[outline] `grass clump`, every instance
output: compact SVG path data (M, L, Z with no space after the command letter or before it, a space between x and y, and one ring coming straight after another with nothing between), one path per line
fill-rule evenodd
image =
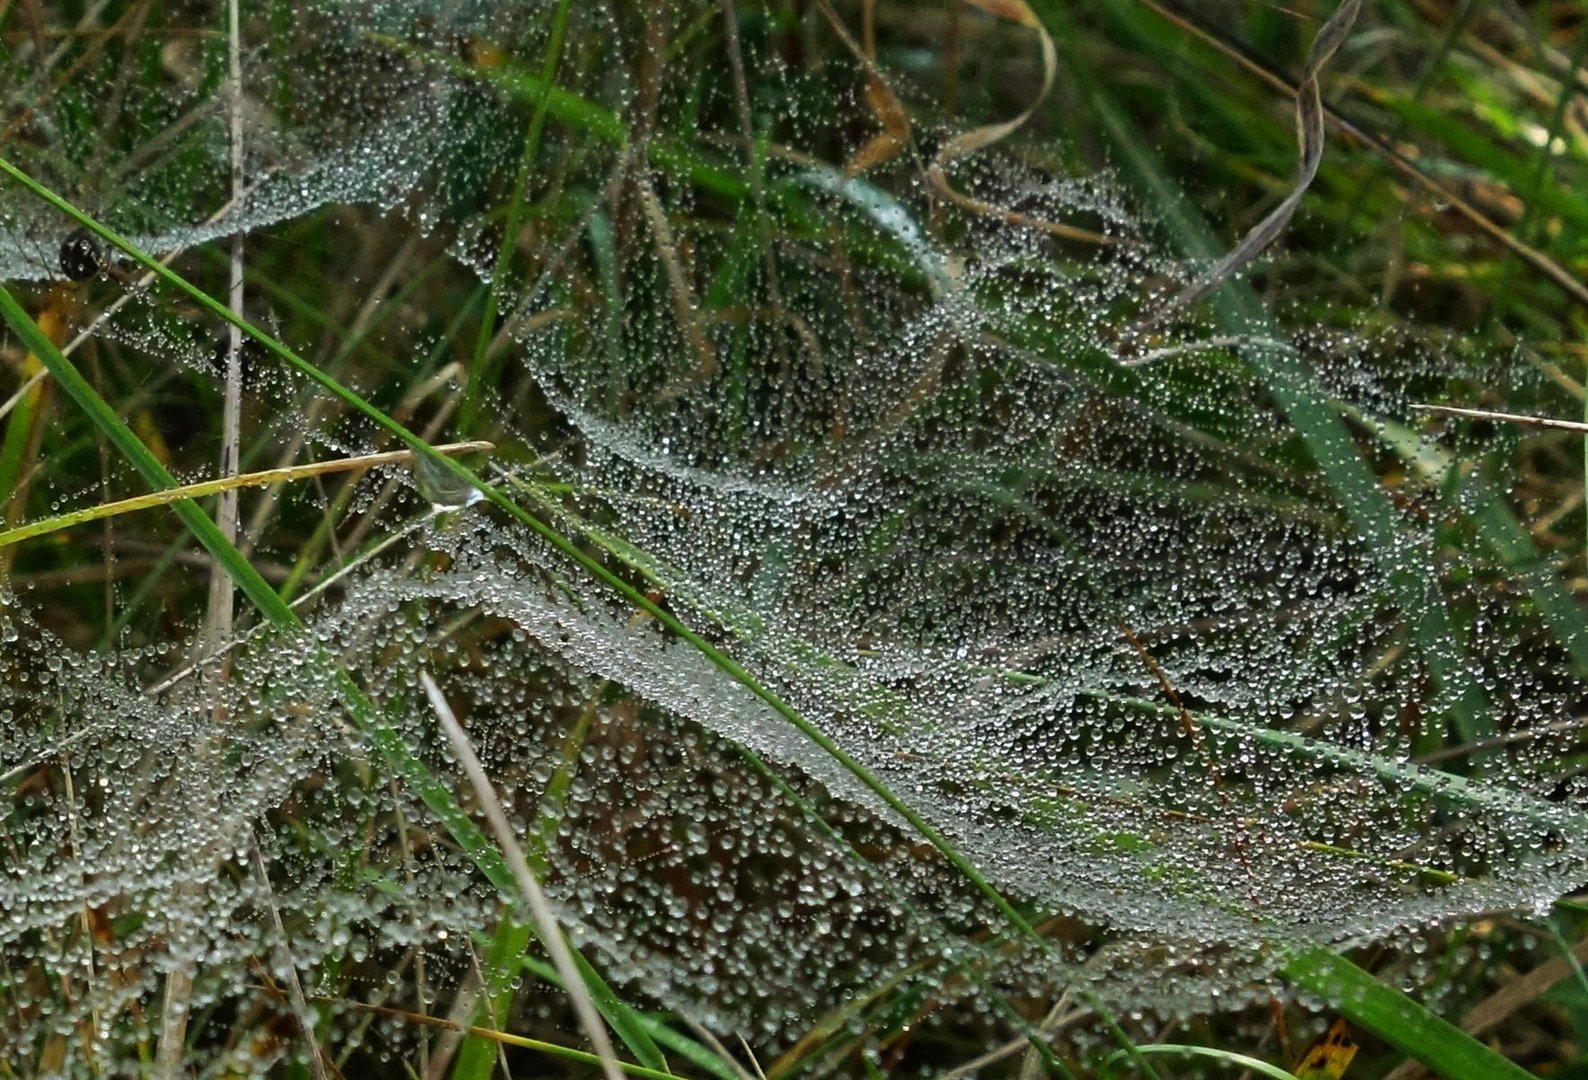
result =
M1361 1048L1347 1075L1501 1076L1577 1069L1585 825L1581 749L1583 488L1575 431L1519 425L1499 414L1572 418L1580 407L1575 27L1472 5L1452 14L1403 3L1296 10L978 2L945 5L507 4L476 12L296 5L210 12L135 5L8 13L1 300L16 380L0 448L5 814L4 1055L16 1075L934 1075L1215 1075L1235 1064L1280 1073L1331 1013ZM239 503L235 524L198 501L221 488Z

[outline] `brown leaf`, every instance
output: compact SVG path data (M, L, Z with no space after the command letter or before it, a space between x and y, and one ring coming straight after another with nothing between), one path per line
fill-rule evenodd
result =
M1048 96L1057 75L1057 50L1052 38L1024 0L962 0L982 11L1032 29L1038 36L1043 65L1043 79L1040 89L1026 109L1012 119L979 127L952 137L939 148L927 171L928 180L937 191L954 204L974 213L999 219L1014 225L1037 228L1063 238L1104 245L1112 243L1110 238L1094 232L1038 218L989 203L954 189L945 171L948 163L984 149L1006 138L1027 122Z
M994 16L1014 22L1033 29L1041 30L1041 24L1025 0L964 0L964 2Z
M890 89L877 76L869 76L866 88L866 99L873 113L882 125L882 130L858 149L844 166L845 177L853 177L894 157L907 145L910 127L907 111Z

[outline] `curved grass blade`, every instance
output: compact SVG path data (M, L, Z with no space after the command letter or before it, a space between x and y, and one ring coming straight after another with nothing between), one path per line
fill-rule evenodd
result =
M531 1050L550 1056L585 1065L599 1065L601 1060L594 1054L574 1048L479 1026L459 1024L451 1020L395 1008L330 997L325 995L311 995L310 1000L394 1018L415 1025L459 1032L497 1044ZM618 1061L619 1068L628 1075L653 1080L680 1080L675 1073ZM726 1080L734 1080L730 1072Z
M1578 305L1588 306L1588 287L1570 269L1508 230L1463 195L1454 184L1435 176L1427 166L1396 149L1397 135L1378 135L1324 102L1323 115L1334 128L1360 143L1431 201L1449 209L1563 291ZM1293 95L1297 90L1296 84L1237 42L1202 24L1179 0L1137 0L1137 4L1218 52L1281 94ZM1107 5L1098 9L1128 27L1134 22L1130 5ZM1134 32L1130 36L1146 50L1156 51L1153 35ZM1460 18L1452 23L1451 34L1459 34Z
M0 532L0 549L32 538L75 527L94 521L186 500L193 500L231 490L285 483L333 473L414 461L413 452L405 450L364 455L247 473L159 490L147 494L95 505L33 521ZM494 447L488 442L479 441L436 446L437 452L456 453L488 451Z
M1528 1080L1533 1075L1436 1015L1399 990L1387 986L1343 956L1324 949L1313 949L1294 955L1281 970L1282 975L1293 984L1324 999L1356 1025L1371 1032L1410 1055L1447 1080Z
M1211 294L1225 281L1244 268L1283 233L1316 176L1323 159L1325 127L1318 75L1348 35L1361 7L1360 0L1344 0L1315 36L1301 81L1296 91L1297 121L1300 143L1300 165L1297 178L1287 196L1233 248L1196 280L1161 307L1149 314L1142 326L1151 326Z
M426 670L418 675L423 690L476 796L501 851L505 854L520 892L534 920L535 927L569 993L580 1024L599 1057L601 1067L608 1080L620 1080L621 1070L613 1048L584 983L587 973L575 968L573 953L562 928L513 833L512 826L471 743L434 678Z
M1297 1080L1293 1073L1251 1056L1215 1048L1190 1045L1166 1044L1150 1044L1136 1047L1136 1052L1141 1055L1167 1055L1205 1059L1240 1068L1277 1080ZM1119 1067L1130 1058L1122 1051L1117 1051L1105 1060L1098 1074L1098 1080L1109 1080L1117 1074Z

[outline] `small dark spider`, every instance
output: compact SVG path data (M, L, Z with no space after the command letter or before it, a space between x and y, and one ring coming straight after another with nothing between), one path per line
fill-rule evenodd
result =
M71 232L62 242L58 257L59 268L68 279L78 282L86 281L103 274L125 285L129 280L127 270L128 264L117 258L109 257L105 247L96 235L84 227L79 227Z
M107 266L103 248L98 238L85 228L79 227L71 232L62 243L59 252L59 268L66 277L73 281L86 281L98 275Z

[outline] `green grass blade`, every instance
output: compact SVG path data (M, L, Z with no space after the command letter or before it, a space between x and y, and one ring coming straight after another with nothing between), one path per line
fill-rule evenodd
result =
M1447 1080L1530 1080L1531 1074L1436 1015L1399 990L1387 986L1349 960L1329 950L1317 948L1293 956L1282 969L1283 976L1294 985L1326 1000L1351 1022L1387 1041Z
M484 963L487 984L473 1022L477 1026L493 1030L500 1029L513 995L512 985L533 935L533 928L505 913L490 943ZM656 1024L646 1022L642 1014L623 1003L581 953L574 949L570 954L597 1009L634 1056L646 1067L665 1072L669 1069L662 1051L653 1037ZM497 1050L494 1041L477 1035L465 1038L452 1073L455 1080L483 1080L493 1074L497 1066ZM549 965L536 965L529 969L558 986L562 982ZM530 858L531 870L540 873Z
M629 1016L636 1027L650 1037L657 1047L663 1048L688 1061L721 1080L742 1080L741 1073L727 1060L671 1027L655 1014L630 1009ZM525 952L517 956L517 968L552 986L561 986L560 977L553 966ZM476 941L489 945L489 940L482 935L476 935Z
M74 401L153 488L171 488L179 485L174 476L166 469L65 357L9 292L0 285L0 316L28 349L44 365L59 386ZM265 580L223 535L201 508L191 500L183 500L171 506L186 527L250 601L273 622L289 626L296 624L295 616Z
M646 1066L668 1072L668 1067L660 1049L651 1038L650 1029L643 1021L639 1013L627 1006L580 951L573 949L571 956L581 978L591 995L595 1006L621 1040Z
M473 1026L496 1030L503 1029L516 982L517 959L523 955L533 938L531 925L513 918L509 910L502 914L482 961L483 979L471 1022ZM451 1073L454 1080L486 1080L497 1068L497 1047L493 1040L471 1034L463 1040Z
M1295 1080L1294 1074L1262 1060L1245 1055L1215 1048L1190 1045L1166 1044L1150 1044L1136 1047L1136 1054L1144 1056L1153 1055L1167 1055L1200 1058L1248 1070L1276 1080ZM1098 1080L1108 1080L1117 1075L1120 1067L1132 1057L1124 1051L1117 1051L1105 1060L1098 1074Z
M742 1076L735 1066L710 1049L683 1035L661 1020L644 1013L635 1013L634 1017L640 1026L661 1046L718 1080L742 1080Z
M16 513L19 519L25 511L23 504L13 507L9 505L20 489L29 446L37 420L39 407L43 399L42 384L31 388L24 393L10 414L3 439L0 443L0 523L4 523L7 510Z

